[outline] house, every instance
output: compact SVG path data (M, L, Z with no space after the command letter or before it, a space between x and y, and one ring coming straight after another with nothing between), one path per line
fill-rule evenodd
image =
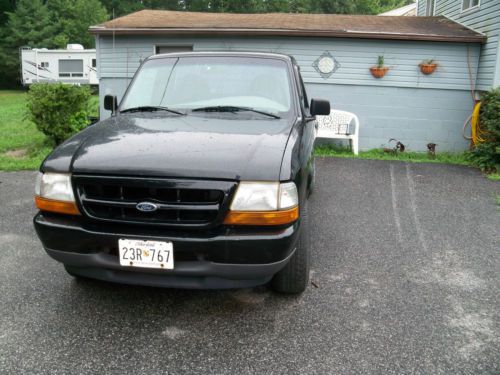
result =
M392 10L379 14L381 16L416 16L417 14L417 4L418 3L414 2L412 3Z
M477 79L474 83L478 90L487 90L500 85L500 0L418 0L418 16L443 16L453 21L478 32L482 33L487 37L487 41L482 47L480 53L479 66Z
M152 54L172 51L205 50L243 50L277 52L294 56L300 65L309 96L328 99L334 108L355 112L361 121L360 149L370 149L386 145L390 138L395 138L408 145L410 150L426 150L427 143L437 143L439 151L449 150L454 151L467 149L468 144L462 135L463 124L472 112L471 83L475 84L483 43L488 42L484 35L445 17L388 17L357 15L305 14L225 14L143 10L89 28L96 38L96 44L101 106L105 94L114 94L122 98L126 88L141 62ZM369 68L376 64L379 55L383 55L390 70L385 77L377 79L371 75ZM420 72L419 65L425 59L434 59L440 65L432 75L425 75ZM101 118L111 115L101 107ZM322 58L327 58L330 64L318 64Z

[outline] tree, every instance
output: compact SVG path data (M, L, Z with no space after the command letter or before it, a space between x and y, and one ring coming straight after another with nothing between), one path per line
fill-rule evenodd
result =
M83 44L87 48L94 46L94 37L87 32L90 25L101 23L107 19L107 13L99 0L50 0L45 3L40 0L18 0L14 12L6 12L8 18L5 27L0 30L0 68L2 72L0 76L0 87L12 87L19 83L19 74L20 64L18 51L21 46L29 46L33 48L64 48L68 42Z
M0 86L5 87L11 87L20 81L19 72L19 55L18 51L19 47L26 45L37 47L54 47L52 40L54 30L47 7L41 0L18 0L16 7L15 12L7 12L8 20L5 27L2 31L0 37L0 69L2 73L0 76Z
M290 0L289 3L289 12L294 13L305 13L309 12L310 7L310 3L309 0Z
M376 14L384 11L402 6L412 2L412 0L141 0L100 0L111 15L114 9L114 16L116 17L142 9L159 9L189 11L212 12L253 13L273 12L300 13Z
M54 33L52 42L59 48L65 48L66 44L71 43L76 43L81 44L87 48L93 47L95 42L94 38L88 31L89 26L104 22L107 18L107 14L106 10L102 5L99 0L51 0L47 2L47 7L50 14L51 21L54 26Z
M6 12L12 12L15 8L15 0L0 0L0 28L3 28L8 18Z
M6 31L4 41L11 45L19 47L26 44L49 44L54 31L50 18L50 14L45 4L40 0L19 0L16 7L15 12L7 12L8 20L6 25L7 33Z
M112 18L113 14L115 18L146 8L153 9L159 9L159 3L165 2L160 0L152 1L123 0L101 0L102 5L106 8L107 12ZM150 4L154 2L156 4Z

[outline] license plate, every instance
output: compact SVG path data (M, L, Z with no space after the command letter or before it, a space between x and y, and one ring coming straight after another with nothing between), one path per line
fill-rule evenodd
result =
M135 267L169 269L174 269L174 261L173 246L172 242L166 242L142 240L119 239L119 253L120 265L124 266Z

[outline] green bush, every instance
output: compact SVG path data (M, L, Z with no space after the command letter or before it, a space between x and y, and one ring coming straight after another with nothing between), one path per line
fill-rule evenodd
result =
M488 133L485 135L486 141L477 145L471 152L472 162L482 169L491 172L500 171L500 88L497 88L483 94L481 101L481 106L479 118L481 128Z
M30 86L27 103L30 118L36 125L38 129L46 135L51 142L58 145L74 134L86 127L89 123L91 90L86 86L76 86L59 83L55 84L34 84Z

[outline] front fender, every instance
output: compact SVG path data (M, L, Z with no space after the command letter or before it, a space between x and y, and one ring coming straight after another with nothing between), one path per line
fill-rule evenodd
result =
M299 195L301 200L306 196L308 184L309 176L312 171L312 164L314 148L314 121L306 121L303 117L299 117L293 126L284 152L280 173L280 181L286 181L290 180L295 182L299 191Z

